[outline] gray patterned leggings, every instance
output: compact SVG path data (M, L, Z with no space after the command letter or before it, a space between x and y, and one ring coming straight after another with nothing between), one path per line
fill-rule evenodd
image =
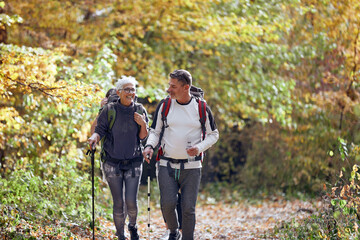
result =
M125 212L125 205L126 203L126 208L129 219L129 225L132 226L136 225L137 215L138 211L137 200L138 192L142 170L142 166L135 168L135 177L132 177L132 169L126 170L121 170L119 175L116 175L116 171L115 167L111 166L105 162L104 167L105 176L111 191L112 196L113 200L113 217L117 233L115 234L118 236L124 236L124 228L126 215Z

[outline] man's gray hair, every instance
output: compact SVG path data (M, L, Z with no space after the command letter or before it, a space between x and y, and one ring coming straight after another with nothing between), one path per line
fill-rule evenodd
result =
M125 84L129 84L130 83L134 85L135 87L138 83L134 77L130 76L122 76L118 81L116 84L116 90L119 91L122 89Z
M192 85L192 77L190 73L186 70L182 69L177 69L179 70L174 70L173 72L169 74L170 78L176 79L181 82L182 82L182 85L187 84Z

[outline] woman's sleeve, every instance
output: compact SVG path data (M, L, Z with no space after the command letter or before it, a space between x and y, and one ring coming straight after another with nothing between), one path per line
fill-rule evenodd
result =
M98 118L97 120L97 124L95 128L95 133L99 134L101 140L103 138L108 130L109 127L108 118L109 105L105 105L100 113Z

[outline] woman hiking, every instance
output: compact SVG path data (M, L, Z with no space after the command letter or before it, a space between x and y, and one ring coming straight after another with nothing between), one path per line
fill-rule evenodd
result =
M126 204L129 220L128 229L131 236L131 240L139 240L136 223L138 211L137 200L138 192L142 170L142 166L143 160L141 148L141 141L147 137L148 118L146 111L142 105L135 102L136 85L138 82L132 77L123 77L116 83L116 92L119 97L118 101L106 104L98 117L95 131L88 140L90 147L97 143L104 138L103 147L101 158L104 163L103 167L106 179L110 188L113 200L113 217L116 229L116 234L119 240L125 240L124 228L126 215L125 214L124 205Z

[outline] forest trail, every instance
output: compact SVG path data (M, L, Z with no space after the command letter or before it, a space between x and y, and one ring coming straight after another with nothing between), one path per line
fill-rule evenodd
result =
M226 240L237 239L267 239L266 234L282 221L288 221L294 218L301 219L310 216L310 213L315 211L321 207L321 201L315 200L311 201L291 200L287 200L277 198L270 200L256 201L256 203L239 203L227 204L223 203L203 204L197 205L196 211L197 221L195 231L195 239L200 240L211 240L222 239ZM151 239L161 239L161 236L165 233L165 229L160 209L156 208L151 210ZM147 213L140 213L138 218L139 232L142 239L148 239L147 218ZM117 239L113 237L115 230L111 221L104 221L102 224L109 226L107 234L103 232L106 236L102 236L96 239Z

